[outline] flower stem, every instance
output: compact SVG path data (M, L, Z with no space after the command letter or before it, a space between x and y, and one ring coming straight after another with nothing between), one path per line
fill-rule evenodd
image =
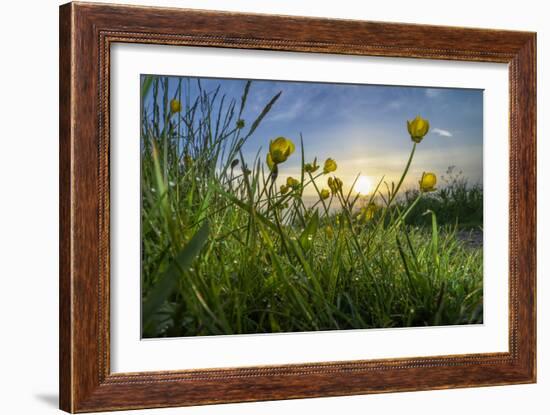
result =
M413 143L413 147L409 157L407 164L403 173L395 189L394 190L390 200L389 199L388 206L389 206L396 196L407 174L411 164L415 151L417 143Z

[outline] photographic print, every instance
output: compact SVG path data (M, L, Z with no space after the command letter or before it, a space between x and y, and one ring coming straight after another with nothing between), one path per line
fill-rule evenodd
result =
M461 325L483 323L483 90L473 89L188 77L184 76L141 75L141 261L142 338L147 338Z

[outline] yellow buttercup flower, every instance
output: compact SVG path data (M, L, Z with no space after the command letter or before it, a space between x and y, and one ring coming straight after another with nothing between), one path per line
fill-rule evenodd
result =
M189 154L185 154L183 159L186 166L191 166L193 162L193 160Z
M326 228L326 234L329 239L332 239L334 236L334 232L331 226L329 224Z
M407 128L412 140L416 143L420 143L429 130L429 121L418 116L411 121L407 121Z
M328 185L333 195L337 194L342 188L343 184L342 180L338 178L334 177L335 178L330 177L328 180Z
M288 177L286 181L286 185L291 188L295 189L300 185L300 181L291 177Z
M290 140L284 137L279 137L274 140L270 141L269 152L271 159L275 164L279 164L285 162L291 154L295 151L295 147L294 143Z
M377 205L375 203L371 202L366 207L362 207L360 210L359 215L359 220L365 222L372 220L374 216L378 209Z
M420 181L419 182L420 190L423 192L430 192L436 190L435 187L437 180L437 178L435 174L430 172L424 172Z
M337 164L333 159L329 158L325 161L324 166L323 173L326 174L333 172L337 169Z
M170 102L170 109L172 113L177 113L181 111L181 105L180 101L176 99L172 99Z
M283 184L283 185L280 186L280 193L284 195L285 194L287 193L290 188L289 186Z
M330 191L327 189L322 189L320 192L320 198L324 200L329 198L330 196Z
M315 158L313 162L314 163L306 163L304 166L304 170L307 172L312 173L319 169L319 167L317 164L317 158Z

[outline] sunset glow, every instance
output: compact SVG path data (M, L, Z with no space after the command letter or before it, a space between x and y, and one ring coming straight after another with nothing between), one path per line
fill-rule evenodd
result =
M371 178L367 176L361 175L355 184L354 189L357 193L359 193L363 195L368 195L373 189L373 183Z

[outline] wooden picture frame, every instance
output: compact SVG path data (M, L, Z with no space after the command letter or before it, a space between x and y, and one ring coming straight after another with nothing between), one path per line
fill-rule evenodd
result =
M357 21L98 4L70 3L60 7L60 407L68 413L328 396L526 383L536 380L536 59L536 33ZM109 272L110 263L109 230L109 92L110 46L116 42L304 52L505 63L509 65L510 230L509 249L509 352L395 359L294 364L276 366L135 373L110 373Z

